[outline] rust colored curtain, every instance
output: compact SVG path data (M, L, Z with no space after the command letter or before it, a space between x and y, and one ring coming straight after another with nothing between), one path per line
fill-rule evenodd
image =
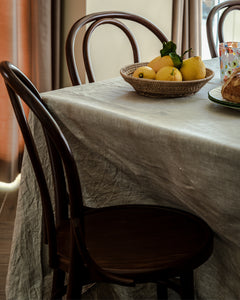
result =
M201 31L202 9L202 0L173 0L172 28L172 40L176 43L177 47L178 53L181 54L186 50L187 50L191 47L193 51L185 55L184 58L191 56L201 55Z
M0 61L5 60L9 60L21 69L33 82L39 90L41 92L60 87L59 86L60 28L60 0L0 0L0 36L1 40L0 47ZM21 157L24 145L8 97L2 78L0 78L0 181L7 182L13 181L20 170Z

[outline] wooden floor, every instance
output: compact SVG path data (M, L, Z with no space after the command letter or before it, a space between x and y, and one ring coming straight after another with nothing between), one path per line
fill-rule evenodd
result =
M11 244L12 235L16 209L17 195L18 189L10 192L6 192L0 191L0 300L6 300L5 293L5 287L7 271Z

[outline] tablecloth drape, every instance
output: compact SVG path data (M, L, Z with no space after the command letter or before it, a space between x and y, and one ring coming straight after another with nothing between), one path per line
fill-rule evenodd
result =
M196 291L196 299L227 299L231 300L238 299L240 292L240 204L239 200L240 138L239 126L240 118L239 112L208 101L208 91L220 85L218 60L205 61L207 66L215 70L216 76L196 94L188 97L169 99L153 99L140 96L121 78L117 78L87 85L71 87L42 94L44 101L56 117L58 122L69 142L78 165L83 191L84 200L87 205L95 207L125 203L149 203L172 206L184 209L196 214L205 219L215 232L215 242L213 255L207 262L195 271ZM46 252L42 245L42 236L41 219L38 190L27 157L25 153L10 264L8 275L7 291L8 299L40 299L47 297L50 274L46 264ZM152 285L142 285L132 289L103 284L94 287L83 296L89 299L101 298L126 299L155 299L156 291ZM39 142L39 147L47 173L48 166L38 122L32 117L31 124L34 134Z

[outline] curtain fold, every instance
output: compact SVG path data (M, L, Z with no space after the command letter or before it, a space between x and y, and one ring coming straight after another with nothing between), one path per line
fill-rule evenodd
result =
M172 36L171 40L175 42L177 46L177 50L178 54L181 54L188 49L192 48L191 52L186 54L184 57L185 58L192 56L201 55L201 31L202 9L202 0L173 0L172 25Z
M0 34L1 38L0 57L0 61L4 60L8 60L20 68L33 82L39 90L41 92L58 88L59 84L60 62L60 27L61 1L57 0L45 1L47 0L0 0ZM0 78L0 181L7 182L13 181L19 172L21 157L23 150L23 143L17 123L14 116L2 78Z
M52 0L51 3L51 34L52 40L51 38L52 46L51 56L52 68L52 89L56 89L60 88L61 76L61 67L60 69L61 63L61 58L63 54L61 50L61 39L62 25L61 27L62 21L62 16L61 14L63 7L62 1L56 0Z

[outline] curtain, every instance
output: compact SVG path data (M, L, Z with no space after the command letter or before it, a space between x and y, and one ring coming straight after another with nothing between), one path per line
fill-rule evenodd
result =
M61 1L57 0L48 1L44 0L0 0L0 35L1 39L0 54L0 61L4 60L8 60L21 69L33 82L39 90L41 92L59 87L60 30L60 5ZM0 181L7 182L13 181L20 170L20 163L24 145L18 127L2 78L0 78Z
M172 26L172 41L176 42L177 48L177 52L181 55L186 50L192 48L192 51L184 56L184 58L191 56L201 56L201 31L202 9L202 0L173 0Z

